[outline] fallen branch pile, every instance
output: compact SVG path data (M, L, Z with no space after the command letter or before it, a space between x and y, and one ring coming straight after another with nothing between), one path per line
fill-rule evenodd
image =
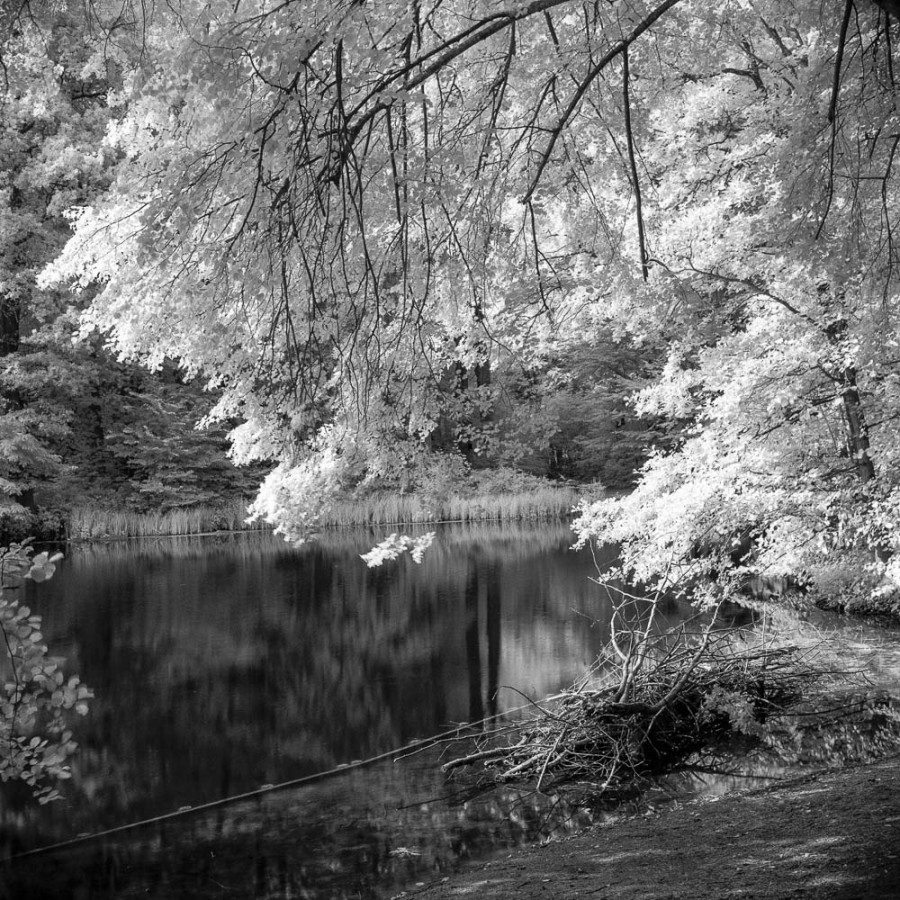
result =
M588 780L601 791L620 786L643 774L660 771L732 731L757 734L766 720L785 712L804 695L808 684L822 674L797 647L745 646L733 632L707 632L691 637L680 629L650 639L646 634L625 654L613 643L597 662L589 679L558 696L547 706L534 705L532 714L524 721L483 735L475 752L444 764L445 772L477 763L485 764L496 781L536 781L538 786Z

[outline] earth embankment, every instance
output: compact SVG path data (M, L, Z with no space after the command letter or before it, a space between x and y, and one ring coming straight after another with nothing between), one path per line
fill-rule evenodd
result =
M469 897L487 900L590 898L594 900L752 900L782 900L807 897L819 900L900 900L900 755L874 763L841 770L824 770L764 788L711 801L696 801L652 815L601 826L575 836L483 863L453 877L408 890L399 896L431 900Z

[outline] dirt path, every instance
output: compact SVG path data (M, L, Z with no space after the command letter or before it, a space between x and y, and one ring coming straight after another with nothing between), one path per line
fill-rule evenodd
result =
M900 900L900 759L900 755L874 764L838 771L820 772L754 792L731 795L716 801L700 801L644 818L602 826L579 835L488 862L446 880L408 890L397 897L436 900L467 897L500 900L587 898L598 900L684 900L815 898L822 900Z

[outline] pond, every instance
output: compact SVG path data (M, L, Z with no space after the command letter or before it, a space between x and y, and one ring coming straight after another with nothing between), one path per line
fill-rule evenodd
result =
M295 549L267 534L74 546L52 582L27 588L26 602L43 616L46 641L96 693L89 715L75 724L80 749L62 800L38 809L19 786L4 785L0 815L0 853L9 860L0 873L0 896L107 898L389 897L416 884L446 877L461 861L583 827L601 812L513 788L475 796L439 771L446 743L396 758L391 752L469 721L507 712L568 686L585 671L608 636L611 603L592 578L613 556L573 550L567 525L548 526L444 526L420 567L408 559L370 571L358 556L386 535L363 529L326 536L318 543ZM888 683L900 675L891 662L899 644L888 635L888 651L879 653ZM664 604L661 625L678 623L691 609L674 601ZM695 789L677 778L655 786L656 794ZM726 777L707 787L713 791L734 785Z

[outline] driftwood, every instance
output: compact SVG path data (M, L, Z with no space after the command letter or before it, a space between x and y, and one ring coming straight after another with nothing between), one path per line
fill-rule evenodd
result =
M613 639L587 678L541 707L533 703L531 713L522 721L481 736L474 752L445 763L445 772L479 763L495 781L536 781L538 789L575 781L592 783L600 792L626 784L639 776L670 767L732 731L755 733L771 717L781 715L804 696L810 683L824 674L795 646L747 645L741 633L709 627L694 636L682 628L653 637L646 631L630 644L626 653Z

